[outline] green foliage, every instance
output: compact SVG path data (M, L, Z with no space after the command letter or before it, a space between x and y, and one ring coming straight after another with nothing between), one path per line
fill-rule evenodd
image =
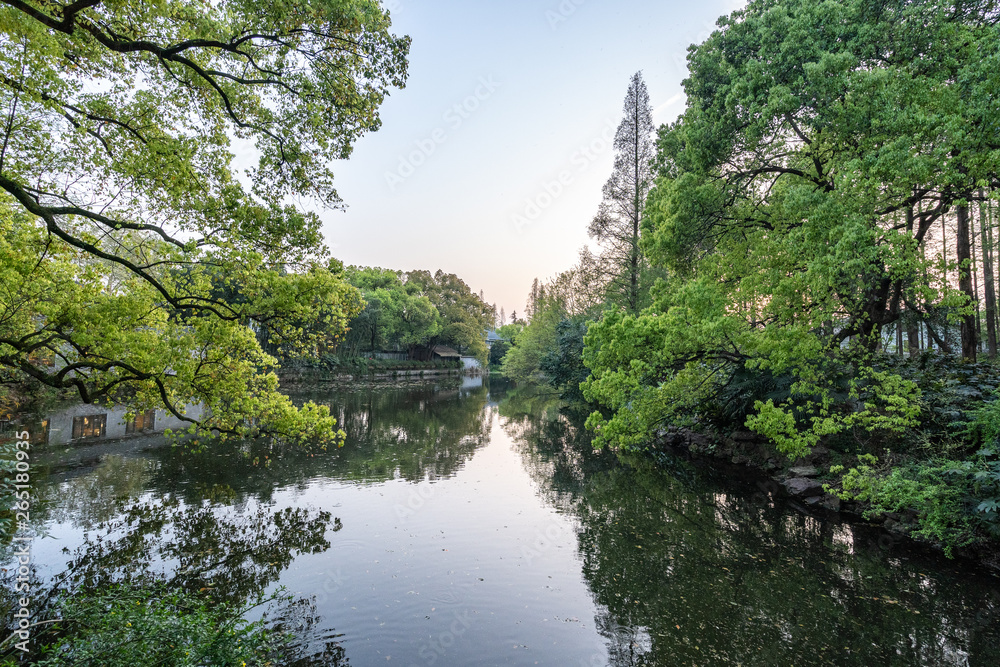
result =
M605 408L590 419L599 443L642 447L665 421L703 421L715 411L705 408L748 374L788 381L786 396L754 396L744 424L773 440L793 459L823 440L843 434L867 443L897 437L918 425L923 410L918 384L880 363L875 353L882 329L908 311L915 314L966 313L969 306L961 292L932 279L934 266L922 253L930 226L982 184L997 181L998 147L988 131L967 132L964 128L985 128L1000 110L994 77L986 73L1000 58L994 7L981 3L893 2L874 5L864 1L757 0L719 21L720 29L689 53L690 77L684 83L689 105L680 120L660 132L658 161L660 177L646 204L642 245L651 262L669 273L655 291L653 305L631 318L609 313L589 330L584 358L592 373L583 393Z
M526 323L522 321L517 321L498 327L496 330L499 336L512 345L516 345L519 336L524 330L526 326Z
M582 400L580 385L589 377L590 371L583 363L584 338L588 328L588 321L582 316L565 317L556 324L554 345L543 357L540 364L540 370L546 374L551 384L560 391L564 398L571 400Z
M443 327L441 316L437 308L426 295L420 293L419 286L403 281L403 274L385 269L365 267L350 267L347 271L347 280L360 290L366 303L363 311L350 322L348 335L342 347L347 356L359 356L362 351L375 351L398 348L405 349L426 343L441 334Z
M349 332L343 344L338 350L343 356L354 357L386 349L413 350L418 347L429 348L439 344L453 346L485 362L487 353L485 333L493 318L492 308L486 304L457 276L439 271L433 274L426 271L401 272L369 267L350 267L347 271L347 279L362 292L367 306L349 325Z
M461 369L465 367L461 360L445 360L425 361L408 359L404 360L390 359L380 359L368 357L342 357L337 355L327 354L317 359L302 359L288 365L289 368L300 369L312 369L330 372L340 372L354 374L369 374L399 371L455 369Z
M409 39L390 35L388 13L375 2L206 3L169 0L155 3L8 3L0 6L0 107L5 111L0 166L0 382L22 382L27 379L58 389L74 389L85 402L115 400L137 411L160 406L183 418L184 405L202 403L206 418L192 426L202 432L242 438L264 427L284 438L336 442L341 435L326 411L312 404L298 409L277 391L273 357L261 350L256 332L271 351L294 357L336 342L362 303L322 244L319 216L286 204L294 196L311 197L327 206L339 206L329 160L349 157L357 138L379 127L378 107L390 89L404 85ZM233 139L254 140L259 159L245 189L233 167Z
M499 370L506 354L513 347L510 343L504 340L499 340L494 342L490 347L488 359L490 370Z
M560 306L542 299L539 303L531 320L518 336L512 349L505 355L501 367L501 373L507 378L518 383L522 383L543 380L542 364L549 352L555 348L557 339L556 327L562 317L562 310Z
M1000 522L997 515L997 500L1000 495L1000 465L995 450L983 450L970 460L937 459L891 467L877 467L877 459L869 454L859 458L862 464L846 471L841 480L840 498L867 502L866 516L884 512L917 511L919 526L914 535L937 541L943 545L947 554L951 555L954 548L966 546L987 537L1000 536Z
M280 646L280 637L272 636L260 622L248 623L242 616L252 607L238 608L222 603L211 604L206 599L180 590L156 586L145 589L126 585L113 587L99 593L61 598L57 606L60 619L55 630L62 637L42 649L43 657L32 664L53 667L68 665L101 665L109 667L132 667L137 664L166 664L179 666L218 665L251 665L266 664ZM261 605L277 598L258 601Z
M454 347L464 353L475 357L485 364L487 360L486 331L491 328L494 318L493 309L471 290L467 284L457 276L439 270L432 274L427 271L413 271L406 274L406 285L417 293L427 298L440 314L442 330L428 342L429 346L441 344Z

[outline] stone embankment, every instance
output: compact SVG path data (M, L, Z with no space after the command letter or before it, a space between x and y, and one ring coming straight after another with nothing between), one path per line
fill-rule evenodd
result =
M736 431L726 435L708 435L677 427L670 427L657 433L655 447L686 451L698 457L710 457L723 460L755 470L768 477L763 486L770 494L788 497L806 508L834 513L853 523L873 524L882 528L893 541L906 541L923 544L941 552L941 545L912 537L912 532L918 528L918 515L915 511L899 512L881 512L866 518L864 505L851 501L843 501L836 495L827 492L824 487L837 485L836 476L828 474L831 464L829 448L821 446L814 447L809 455L791 462L776 453L772 444L757 434L747 431ZM967 550L955 549L955 554L975 560L995 570L1000 570L1000 560L994 550Z
M355 384L375 384L396 385L421 384L450 378L459 379L464 375L463 369L450 369L403 370L372 373L342 373L309 369L305 370L281 370L277 373L281 387L286 388L304 385L313 386L341 386Z

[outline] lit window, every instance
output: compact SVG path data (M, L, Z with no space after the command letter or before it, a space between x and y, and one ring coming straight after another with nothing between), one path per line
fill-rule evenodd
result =
M126 434L132 434L145 431L152 430L155 422L155 410L149 410L136 415L132 420L126 423Z
M107 414L101 414L99 415L93 415L74 417L73 424L72 439L85 438L91 438L104 437L106 430L106 426Z

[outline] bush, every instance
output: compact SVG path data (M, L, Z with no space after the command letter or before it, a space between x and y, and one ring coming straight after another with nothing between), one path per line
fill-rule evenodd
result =
M141 664L159 664L181 666L266 664L285 644L287 637L270 634L260 622L250 623L242 618L249 608L240 609L221 603L215 603L178 589L169 590L159 585L144 588L122 585L109 590L63 597L57 604L56 613L60 620L42 636L56 634L58 638L46 644L35 666L90 665L112 667L130 667ZM258 603L262 604L276 598L269 598Z
M869 506L865 513L868 518L882 512L916 511L918 524L914 535L939 542L950 557L954 548L965 546L1000 535L1000 524L997 512L1000 493L1000 464L995 450L985 448L969 460L938 459L906 463L890 469L876 466L877 459L869 454L859 457L861 465L846 472L841 480L841 499L866 502ZM841 467L833 467L830 472L841 472Z

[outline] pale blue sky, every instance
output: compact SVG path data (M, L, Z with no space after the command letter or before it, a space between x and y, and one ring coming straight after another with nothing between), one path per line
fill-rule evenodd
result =
M601 187L612 171L610 140L620 119L629 77L642 69L658 124L671 121L684 109L681 91L687 45L705 40L719 17L745 4L734 0L707 0L698 4L628 0L386 0L393 17L393 33L412 36L408 85L388 98L381 109L382 129L358 142L351 160L335 165L338 192L348 206L347 212L323 212L324 232L334 255L346 263L399 269L440 269L456 274L508 313L522 311L533 277L548 278L572 266L587 238L586 229L601 199Z

